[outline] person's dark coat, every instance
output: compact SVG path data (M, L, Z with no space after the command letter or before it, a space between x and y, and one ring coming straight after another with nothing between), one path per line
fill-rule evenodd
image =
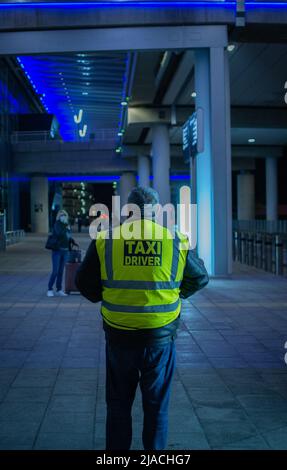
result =
M61 249L71 249L72 246L78 246L75 242L71 235L71 231L68 225L59 220L55 222L53 229L53 234L57 239L57 246Z

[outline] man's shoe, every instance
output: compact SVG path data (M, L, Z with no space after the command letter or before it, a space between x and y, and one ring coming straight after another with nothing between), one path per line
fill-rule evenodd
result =
M53 297L54 295L54 291L52 290L48 290L47 293L47 297Z
M69 295L67 294L62 290L58 290L57 292L56 290L56 295L59 296L65 296Z

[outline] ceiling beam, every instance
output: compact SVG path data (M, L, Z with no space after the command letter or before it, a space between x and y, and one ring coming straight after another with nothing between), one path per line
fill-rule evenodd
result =
M138 51L167 50L181 50L195 48L218 47L224 47L228 44L227 29L226 25L215 25L213 26L189 26L135 27L107 28L97 28L70 30L18 31L0 32L0 54L5 55L40 54L49 53L67 53L83 51L87 52L106 51Z
M235 24L235 10L232 8L226 8L224 4L209 8L187 8L184 6L171 4L168 8L160 8L156 10L154 6L142 5L109 5L108 7L102 4L97 6L93 5L78 5L73 8L68 8L64 5L55 5L54 1L54 6L50 6L47 13L45 5L37 5L28 7L22 4L14 5L1 5L0 24L0 30L31 30L58 29L62 28L69 29L85 28L89 29L96 25L100 28L111 27L123 28L132 25L136 25L148 27L154 25L167 25L174 24L180 26L194 24L202 25L215 24Z
M194 62L194 51L186 51L183 56L179 65L177 69L173 75L172 81L170 82L169 86L164 95L162 102L163 105L170 105L175 103L181 91L183 86L186 82L193 70Z
M270 157L279 158L285 155L283 146L279 146L239 145L232 145L232 157L253 158L263 158ZM125 144L124 149L123 158L128 158L135 157L138 155L150 155L151 147L149 144L141 145L133 145ZM170 148L171 152L171 156L174 158L183 159L182 145L171 145ZM200 158L200 155L197 157Z
M287 108L249 107L231 107L231 128L265 128L274 129L278 128L282 129L287 128ZM129 107L128 114L128 126L136 126L145 127L160 123L167 124L171 124L171 106L163 106L159 107ZM182 126L193 112L195 108L191 106L176 106L175 109L177 125Z

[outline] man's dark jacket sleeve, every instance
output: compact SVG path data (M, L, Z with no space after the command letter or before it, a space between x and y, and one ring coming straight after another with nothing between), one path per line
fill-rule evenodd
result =
M102 300L102 286L101 277L100 262L96 247L96 242L92 241L89 246L86 255L77 272L75 282L77 287L83 296L87 298L90 302L98 302Z
M180 298L188 298L196 292L206 286L209 281L209 277L203 262L196 254L193 250L189 250L187 256L186 263L180 288Z

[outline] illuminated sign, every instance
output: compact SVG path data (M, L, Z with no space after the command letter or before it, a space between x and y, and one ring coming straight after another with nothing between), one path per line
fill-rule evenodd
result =
M190 158L194 157L199 153L203 152L204 148L204 142L203 119L203 108L198 108L186 122L183 126L182 130L183 142L183 149L184 161L189 164Z

